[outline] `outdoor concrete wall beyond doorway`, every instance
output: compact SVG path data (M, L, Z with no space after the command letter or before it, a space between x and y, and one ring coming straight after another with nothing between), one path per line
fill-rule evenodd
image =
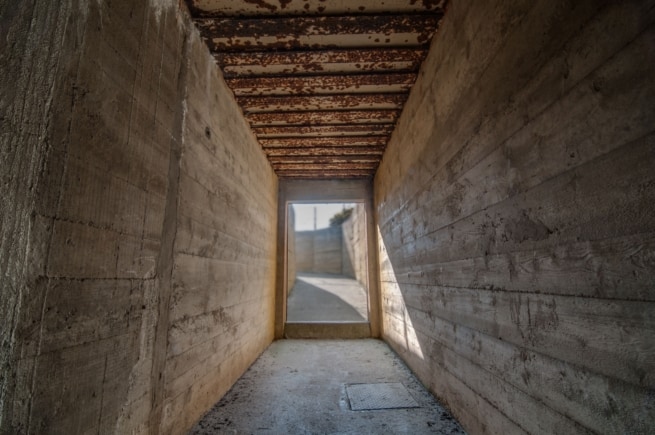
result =
M335 202L357 202L362 204L366 224L366 234L373 235L372 206L372 186L370 180L319 180L311 181L281 180L279 186L278 221L278 253L276 299L275 338L279 339L285 337L285 327L287 319L287 312L286 303L290 288L288 276L289 272L289 237L290 227L288 221L289 203ZM369 324L363 324L366 328L366 336L378 337L380 333L379 298L379 286L377 270L377 252L373 237L366 237L366 243L367 259L366 260L368 280L367 284L369 312L368 316ZM333 327L334 332L346 337L350 335L348 328L342 326L339 331Z

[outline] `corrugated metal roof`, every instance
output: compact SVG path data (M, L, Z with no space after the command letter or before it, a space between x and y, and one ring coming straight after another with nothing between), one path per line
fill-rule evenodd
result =
M261 145L278 176L293 178L360 178L373 176L380 162L384 149L444 12L445 0L186 0L193 17Z

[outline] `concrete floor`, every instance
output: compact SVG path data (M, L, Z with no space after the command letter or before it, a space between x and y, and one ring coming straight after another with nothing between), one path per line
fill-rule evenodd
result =
M301 273L297 275L296 283L291 291L287 304L287 322L314 322L318 321L333 322L337 321L352 322L364 322L368 320L368 312L366 291L360 283L353 279L338 275Z
M282 340L274 342L238 381L228 393L191 430L191 434L429 434L460 434L464 432L459 425L417 380L404 364L383 341L371 339L359 340ZM353 392L351 384L401 383L420 407L397 409L353 411L347 390Z

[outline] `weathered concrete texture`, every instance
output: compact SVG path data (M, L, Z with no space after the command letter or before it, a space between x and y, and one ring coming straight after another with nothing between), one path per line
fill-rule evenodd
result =
M300 231L295 233L296 268L298 272L317 273L323 273L342 274L342 247L343 239L341 226L332 226L327 228L311 231Z
M288 258L290 267L295 267L298 272L311 273L328 273L347 276L358 280L362 285L367 286L367 247L365 205L357 202L354 206L351 217L338 226L312 231L293 232L290 226L288 244L295 243L292 250L293 258Z
M651 433L655 427L655 262L655 150L653 146L655 122L655 6L653 2L543 1L507 2L452 2L375 178L376 216L379 232L384 337L472 433Z
M282 340L274 342L219 403L192 428L191 434L251 434L255 433L292 434L463 434L463 430L446 410L437 403L386 344L378 340ZM414 408L359 411L351 411L345 385L361 383L402 383L420 407Z
M43 266L44 248L48 242L49 222L36 218L34 211L40 197L36 187L41 186L50 146L42 138L49 129L52 112L47 102L55 94L53 70L57 67L64 31L58 14L70 13L70 6L60 11L58 5L46 5L37 11L25 4L8 5L5 1L0 7L0 80L0 209L0 431L9 426L14 411L26 415L28 411L24 403L14 403L17 384L16 356L20 353L19 327L25 323L20 320L22 307L33 301L33 311L40 311L45 284L34 277ZM34 25L34 30L30 33L30 25ZM33 366L33 360L26 363Z
M272 339L276 179L195 29L174 1L39 1L3 3L0 7L0 77L0 165L2 206L0 210L0 314L1 322L0 433L180 433L223 393ZM170 412L188 416L182 420Z
M273 339L277 194L277 179L240 112L218 69L197 35L193 33L185 123L184 144L180 165L178 222L176 235L165 377L165 397L162 433L178 433L186 429L227 390Z
M113 8L98 2L34 2L2 6L2 21L9 23L5 37L21 42L4 46L2 65L21 65L3 77L3 109L2 138L2 172L10 189L27 187L16 195L27 208L3 207L10 215L2 223L18 219L28 237L23 247L3 245L0 256L28 253L23 271L3 267L2 274L14 283L2 289L2 301L10 300L12 315L3 316L3 331L11 331L2 372L9 382L3 386L2 433L39 433L126 432L146 429L151 387L150 380L158 298L156 271L161 244L171 150L179 146L181 96L179 92L184 28L174 8L168 7L156 13L144 2L116 2ZM27 150L31 165L12 173ZM34 80L14 95L14 83ZM162 65L162 56L173 60Z

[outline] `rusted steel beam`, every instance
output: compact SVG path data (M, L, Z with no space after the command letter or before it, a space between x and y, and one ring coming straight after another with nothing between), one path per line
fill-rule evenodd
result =
M313 76L279 77L245 78L235 78L225 79L228 85L237 97L255 95L303 95L326 94L359 93L396 93L408 91L416 80L416 74L410 73L402 74L366 74L341 76L337 75Z
M218 52L213 55L223 70L225 77L256 75L312 74L331 73L392 72L417 71L427 53L427 49L420 49L380 48L378 49L360 49L338 50L279 52L272 51L260 52L246 52L232 53Z
M393 125L389 124L364 124L360 125L330 126L311 126L271 127L257 127L251 128L258 138L300 137L311 137L354 136L384 136L386 139L393 129Z
M324 111L302 112L293 112L259 113L246 115L246 118L252 127L286 125L330 125L353 124L382 124L395 123L398 117L400 112L395 110L352 110L348 111Z
M413 48L380 48L372 49L361 48L357 49L339 49L285 52L265 51L261 52L235 53L228 53L220 52L213 55L220 66L249 66L260 65L265 67L271 65L300 65L334 63L343 64L389 62L401 62L420 63L427 53L427 49Z
M352 137L302 137L286 138L264 139L258 139L261 146L266 149L286 148L291 147L291 148L312 147L316 148L321 147L375 147L384 148L387 141L387 136L354 136Z
M374 171L358 172L349 171L347 172L342 171L338 172L301 172L299 173L291 171L286 172L277 172L278 177L288 179L302 180L307 179L311 180L316 179L369 179L373 177L375 173Z
M194 20L208 42L211 52L232 52L255 51L263 49L282 50L314 49L340 47L376 47L427 46L437 28L442 13L429 13L431 14L338 16L260 18L198 18Z
M402 13L406 13L443 10L446 0L415 1L399 0L386 0L382 3L378 0L288 0L276 1L236 0L185 0L194 16L204 16L208 17L229 16L280 15L316 15L325 14L329 15L385 13L391 11Z
M330 0L186 0L203 37L207 42L276 173L283 178L369 178L373 176L383 155L385 146L427 52L429 42L438 27L446 0Z
M269 158L290 156L378 156L378 158L382 156L384 152L384 147L299 147L289 148L264 148L265 153Z
M397 94L376 94L342 95L308 96L277 96L255 97L238 97L237 101L246 114L251 113L281 112L290 111L334 110L357 109L401 109L407 98L407 92Z
M309 174L322 173L326 174L330 173L334 174L339 173L362 174L361 175L373 174L377 169L361 168L357 169L337 168L308 169L278 169L274 171L279 174L284 173Z
M376 62L354 63L338 63L332 62L326 63L290 64L249 65L239 66L221 66L225 78L256 76L278 76L300 74L306 75L321 74L369 73L370 72L378 73L405 72L414 72L418 71L417 63L402 61L380 61Z

